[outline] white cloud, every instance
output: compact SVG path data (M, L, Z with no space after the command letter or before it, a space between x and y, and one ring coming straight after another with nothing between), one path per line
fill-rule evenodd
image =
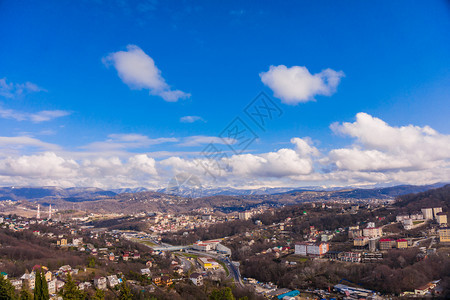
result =
M355 122L351 123L346 122L341 124L335 123L331 125L331 129L337 133L350 136L356 138L356 143L349 148L332 150L329 154L329 161L335 163L338 168L352 170L380 170L399 169L412 170L432 168L445 162L450 159L450 135L446 135L440 134L428 126L422 127L412 125L397 127L390 126L385 122L366 113L358 113Z
M283 148L275 152L264 153L257 155L249 154L237 155L233 155L229 161L229 163L234 173L232 174L249 177L286 177L296 175L300 175L311 174L313 171L313 163L312 156L317 156L319 153L308 138L293 138L290 142L296 146L296 150Z
M331 69L326 69L319 73L311 74L305 66L294 66L289 68L284 65L280 65L278 66L270 66L269 71L260 73L261 81L274 92L274 96L282 100L283 103L292 105L313 100L316 95L322 95L329 96L334 93L341 79L344 75L343 71L335 71Z
M204 136L200 135L198 136L191 136L183 138L183 141L178 145L180 146L184 146L188 147L195 146L199 146L205 144L226 144L230 145L234 144L237 140L230 138L223 138L212 136Z
M184 116L180 118L180 122L185 123L193 123L197 121L200 121L205 122L205 121L202 117L198 116Z
M66 177L75 175L76 169L78 168L78 164L72 160L67 160L58 156L52 152L44 152L46 153L26 156L21 156L16 158L10 157L0 160L0 175L7 176L45 177L48 178L62 177L60 176Z
M151 95L156 95L161 97L168 102L175 102L181 99L190 97L190 94L177 90L172 90L161 75L161 71L156 67L154 60L136 45L127 45L127 51L119 51L110 54L103 59L103 63L107 66L111 64L115 67L121 80L131 88L136 89L148 89Z
M33 147L46 150L56 150L60 149L60 146L53 144L44 142L38 139L32 138L33 137L24 136L8 137L0 136L0 149L3 148L22 149L26 147Z
M150 138L147 136L139 134L109 134L107 140L98 142L94 142L87 145L81 147L81 148L93 151L106 151L115 150L134 149L146 147L166 143L170 143L177 142L179 139L171 137L169 138Z
M45 91L47 91L46 90L33 83L29 82L21 83L22 84L17 83L7 82L6 78L0 78L0 96L2 96L8 98L15 98L27 93Z
M46 111L42 111L35 113L29 114L29 118L32 122L36 122L36 123L53 120L53 119L65 116L70 115L70 112L62 110L44 110Z
M6 119L13 119L19 121L30 121L36 123L38 123L53 120L53 119L69 115L72 113L62 110L48 110L40 111L35 113L31 113L23 112L11 109L5 109L0 106L0 117Z
M358 113L354 122L332 124L332 128L335 132L356 139L346 147L326 150L316 148L310 138L292 137L290 146L264 153L249 153L225 156L218 161L207 158L196 152L186 152L172 153L163 151L150 153L133 153L127 150L163 143L185 143L189 145L198 145L214 142L224 142L217 137L197 136L178 138L152 138L139 134L112 134L95 148L91 143L90 148L72 152L66 151L58 146L28 136L8 137L0 137L0 184L5 185L50 185L73 186L95 186L103 188L144 186L149 187L158 187L165 186L170 178L180 173L195 175L205 185L244 187L321 185L326 186L367 186L377 184L425 184L450 181L450 136L442 134L427 126L423 127L409 125L394 127L379 119L364 113Z

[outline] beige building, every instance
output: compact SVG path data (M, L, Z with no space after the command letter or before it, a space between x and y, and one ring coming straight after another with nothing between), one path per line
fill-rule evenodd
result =
M450 228L448 227L444 228L442 228L439 230L439 234L440 242L450 242Z
M438 219L437 218L437 214L442 212L442 207L435 207L433 208L433 212L434 218Z
M49 294L56 294L57 288L56 289L56 284L57 280L55 279L48 281L47 282Z
M60 246L67 246L67 239L62 239L58 241L57 240L57 245Z
M447 214L443 212L439 212L436 217L437 221L439 225L443 225L447 224Z
M242 220L247 220L251 218L251 213L247 211L243 212L239 212L239 219Z
M366 237L355 237L354 242L354 246L357 247L365 247L369 242L369 238L365 236Z
M408 247L408 241L405 239L400 239L396 240L396 248L401 249L409 248Z
M382 235L382 228L378 227L368 227L363 229L363 236L370 238L374 238L381 237Z

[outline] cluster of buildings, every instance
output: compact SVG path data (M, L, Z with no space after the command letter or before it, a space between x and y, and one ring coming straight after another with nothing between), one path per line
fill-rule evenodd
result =
M429 221L435 220L439 225L439 226L443 226L447 225L447 214L442 211L442 207L434 207L432 208L422 208L420 213L415 213L407 215L399 215L395 218L397 222L401 222L406 230L410 230L423 225Z
M329 250L329 243L321 242L317 243L309 242L300 242L295 244L295 248L294 253L299 255L315 257L321 257L325 255Z
M425 224L429 221L434 221L438 224L439 228L438 230L440 242L450 242L450 228L448 225L447 213L443 211L442 207L431 207L427 208L422 208L421 213L417 213L408 215L399 215L395 218L397 222L401 222L406 230L410 230Z
M11 283L16 290L20 290L26 285L30 290L34 290L36 281L36 273L41 272L43 279L47 282L49 294L54 295L60 290L64 287L66 278L68 274L74 275L78 274L79 270L78 269L74 269L69 265L62 265L59 269L51 271L45 266L36 265L32 268L31 272L27 271L21 276L18 278L14 278L10 279ZM82 290L91 286L92 286L92 282L82 282L77 286Z
M216 251L217 253L224 254L230 256L231 254L231 249L221 244L219 240L211 240L207 241L198 241L192 245L192 249L199 251L206 251L204 252L211 251Z
M155 213L147 218L149 225L149 229L155 233L160 234L166 232L174 232L182 230L191 230L199 227L203 227L208 226L215 223L227 221L227 218L217 216L213 214L191 215L171 215L165 214Z

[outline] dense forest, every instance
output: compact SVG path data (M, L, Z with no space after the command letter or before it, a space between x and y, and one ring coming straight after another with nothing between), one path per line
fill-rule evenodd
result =
M394 205L404 212L411 212L420 211L421 208L432 207L442 207L444 211L448 211L448 207L450 206L450 184L437 189L433 189L423 192L415 194L410 194L399 196L396 201Z

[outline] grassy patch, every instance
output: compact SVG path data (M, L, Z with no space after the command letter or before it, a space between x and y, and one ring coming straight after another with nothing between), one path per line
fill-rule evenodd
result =
M180 253L176 253L182 255L186 257L197 258L199 257L199 255L187 253L182 252L178 252Z
M224 269L226 273L227 278L228 277L230 273L229 272L228 268L226 267L225 263L224 263L221 261L216 260Z
M138 243L144 244L148 246L153 247L158 246L158 245L154 243L147 240L138 239L134 238L131 238L133 239L129 239L132 241Z

